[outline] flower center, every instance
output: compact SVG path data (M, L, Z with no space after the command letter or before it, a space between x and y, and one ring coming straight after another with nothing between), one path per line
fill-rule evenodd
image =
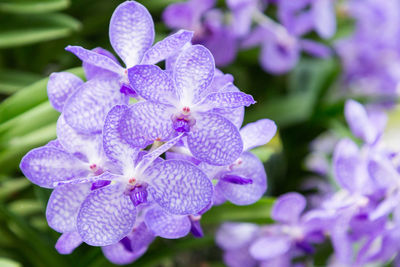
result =
M189 132L191 128L195 123L196 122L194 118L191 115L191 109L188 107L186 106L182 108L181 113L179 113L175 115L172 116L173 128L178 132Z

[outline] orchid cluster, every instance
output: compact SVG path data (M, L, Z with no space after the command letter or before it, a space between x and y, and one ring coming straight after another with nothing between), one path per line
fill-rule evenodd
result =
M400 56L398 31L400 2L396 0L383 1L373 0L362 1L352 0L341 6L341 12L344 16L352 18L355 22L355 28L353 33L348 37L339 41L336 45L336 49L341 59L344 71L344 82L354 95L361 96L366 96L385 104L393 102L393 98L398 98L398 85L400 80L399 71L399 60Z
M65 49L82 60L87 82L68 72L52 73L48 83L48 97L53 107L61 113L57 123L57 138L46 145L32 150L23 157L20 167L27 178L40 187L53 189L47 206L46 217L50 227L62 234L55 247L61 254L69 254L83 242L92 246L99 246L110 261L117 264L126 264L132 262L146 252L147 248L157 236L172 239L184 237L190 232L197 238L203 235L200 223L201 215L213 206L228 201L238 205L246 205L254 203L266 192L267 178L262 162L248 150L267 143L275 135L276 127L273 121L265 119L249 124L241 128L244 114L244 107L255 103L252 96L241 92L233 83L233 77L215 68L213 55L204 46L190 44L194 32L181 30L154 44L154 24L151 16L144 6L134 1L127 1L118 6L114 12L110 22L109 34L111 45L124 64L120 64L113 54L102 48L88 50L78 46L69 46ZM165 70L155 64L165 61Z
M217 8L215 0L189 0L185 2L171 4L163 13L163 19L166 25L174 30L183 29L195 31L193 42L206 46L213 54L217 65L224 66L232 62L239 50L247 49L257 46L261 47L260 58L260 63L265 71L275 74L281 74L290 71L297 63L302 51L317 57L325 58L331 55L331 49L320 42L313 41L305 36L311 32L316 32L321 39L329 39L336 33L335 0L279 0L275 1L267 0L226 0L227 9ZM264 13L269 7L273 9L275 5L277 9L277 22Z
M400 264L400 229L399 210L400 204L398 152L386 145L383 136L387 118L385 113L375 107L365 107L353 100L348 100L345 106L345 117L353 134L352 138L337 139L333 148L332 169L334 193L324 194L324 198L319 198L319 205L309 205L309 209L305 212L306 198L297 193L288 193L278 198L272 209L271 218L276 222L271 225L262 226L246 223L227 223L222 226L217 234L217 243L225 250L224 259L228 266L301 266L312 263L312 257L319 245L329 240L333 248L333 254L326 264L328 266L365 266L369 264L377 264L381 266L392 260L396 265ZM334 139L325 137L324 141L318 144L327 149ZM323 165L322 172L318 168L319 174L330 175L330 169L326 173Z

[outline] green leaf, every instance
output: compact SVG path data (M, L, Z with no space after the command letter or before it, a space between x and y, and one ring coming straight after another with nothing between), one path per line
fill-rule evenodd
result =
M206 225L209 224L220 224L227 221L244 222L264 223L268 223L272 221L270 217L270 212L272 207L274 203L274 198L269 198L263 197L257 202L251 205L245 206L238 206L228 202L223 204L219 206L214 206L202 216L202 224Z
M15 93L19 89L25 87L42 78L41 76L36 74L13 70L1 70L0 73L0 93L6 94L10 94Z
M11 178L7 180L0 183L0 201L16 193L30 186L31 184L29 180L24 177L20 178Z
M10 259L4 258L1 257L0 260L0 266L5 267L20 267L23 266L19 263L15 261Z
M21 14L47 13L49 12L58 11L67 8L70 4L69 0L2 0L0 3L0 12L8 13Z
M26 135L20 137L16 137L10 140L7 145L5 149L0 152L0 173L8 173L15 170L18 167L20 160L24 154L28 152L29 150L45 144L49 141L56 138L56 124L51 124L41 128Z
M9 207L10 211L20 216L26 216L34 214L42 211L42 206L40 202L32 199L19 199L17 200L12 202L8 204L8 209Z
M0 48L14 47L52 40L68 36L72 33L79 30L81 26L77 20L67 15L61 14L48 14L44 15L16 16L5 16L0 19L0 25L7 25L2 27L0 30Z
M20 90L16 93L5 100L0 104L0 123L4 123L5 121L9 120L30 109L46 101L47 101L47 87L48 77L41 80ZM83 69L80 67L67 70L66 71L77 75L82 78L84 77Z

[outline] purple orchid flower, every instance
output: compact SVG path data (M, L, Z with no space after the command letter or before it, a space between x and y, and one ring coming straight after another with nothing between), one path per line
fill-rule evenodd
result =
M82 60L87 75L92 79L83 85L68 99L64 113L67 123L79 131L85 133L101 132L103 119L112 106L118 104L128 104L128 96L135 96L135 93L130 86L127 76L127 69L120 66L115 57L107 51L98 48L91 51L78 46L69 46L65 49L73 53ZM128 69L138 64L154 64L174 54L182 47L191 40L193 33L186 31L180 31L173 35L157 43L152 48L151 46L154 40L154 25L151 16L144 6L134 1L127 1L116 8L111 19L109 32L111 45L123 61Z
M239 131L243 141L243 152L235 162L225 166L211 166L203 162L198 165L205 171L209 177L218 181L215 186L214 199L214 204L220 204L226 200L238 205L248 205L254 203L260 199L267 189L267 178L263 164L257 157L250 152L250 149L263 145L269 142L275 134L277 129L274 122L268 119L264 119L247 125Z
M179 140L180 136L149 153L142 153L139 148L133 148L122 139L115 123L121 113L126 112L127 106L115 106L109 113L105 121L103 133L105 154L117 165L118 174L108 172L102 175L101 181L110 181L110 184L94 190L87 196L80 208L77 219L77 229L83 241L93 246L107 246L117 242L129 234L134 226L137 214L137 209L140 204L154 202L164 209L173 214L193 214L204 208L211 201L212 193L212 183L202 171L190 163L185 161L171 160L164 161L158 157L172 146Z
M135 146L145 146L155 140L169 140L176 134L185 133L189 150L197 158L211 164L220 165L226 165L237 159L242 151L243 145L237 127L222 115L218 114L218 109L230 110L255 103L251 96L238 91L232 84L228 84L218 92L212 91L211 85L215 71L212 54L200 44L184 49L176 60L172 80L166 73L156 66L150 65L139 65L129 69L129 78L132 86L139 95L147 101L137 103L131 106L129 110L120 120L120 127L122 135L128 142Z

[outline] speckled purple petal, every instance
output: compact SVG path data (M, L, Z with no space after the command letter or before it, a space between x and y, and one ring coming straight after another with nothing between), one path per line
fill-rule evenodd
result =
M166 160L150 167L146 170L149 186L148 190L155 202L159 204L164 209L172 214L183 215L195 214L200 211L208 205L212 198L213 187L211 182L207 176L197 167L189 162L174 160Z
M119 163L120 166L124 166L126 164L132 164L132 163L139 151L139 149L132 146L122 139L119 131L119 127L120 121L122 117L128 109L128 106L124 105L118 105L113 107L107 115L104 125L103 132L103 147L104 151L108 158L109 158L115 162Z
M83 203L78 214L77 225L77 229L83 240L86 243L93 246L106 246L117 242L127 235L133 229L136 217L136 210L128 195L124 194L125 187L120 183L116 183L99 189L92 192Z
M123 75L124 71L124 67L123 69L119 64L108 57L99 53L89 50L86 49L79 46L68 46L64 49L72 53L84 62L102 69L110 71L119 75Z
M260 199L265 192L267 188L266 174L262 162L255 156L249 152L245 152L240 156L241 164L233 167L233 170L228 174L232 175L236 175L247 179L251 179L252 183L248 184L236 184L221 180L220 180L216 186L220 188L225 198L231 202L237 205L248 205L254 203Z
M72 154L77 153L82 154L91 163L99 163L97 162L91 162L100 159L102 155L102 145L101 134L95 134L87 135L79 133L75 130L68 124L66 122L63 114L61 114L57 122L57 137L60 143L65 150Z
M193 156L210 164L215 165L228 165L237 159L240 155L243 149L243 144L238 129L230 121L219 115L210 113L197 113L195 119L196 119L196 123L192 130L188 134L188 146Z
M191 224L188 216L183 215L173 215L166 212L162 209L158 207L154 207L146 212L145 219L146 224L148 227L154 234L163 238L172 239L180 238L185 236L190 232Z
M323 38L332 38L336 31L336 13L334 5L334 1L330 0L319 0L313 2L312 7L312 13L314 22L314 26L317 33Z
M157 66L153 65L138 65L133 67L128 70L128 75L130 84L137 94L147 100L160 103L172 103L177 102L178 99L173 82L167 73Z
M260 228L258 225L249 223L224 223L218 230L216 234L216 242L219 246L225 250L232 250L241 248L246 246L256 237L259 232Z
M49 100L51 104L57 111L62 112L65 103L70 95L80 86L84 83L80 78L75 75L71 73L65 72L55 72L50 75L49 80L47 86L47 92Z
M65 181L55 182L54 185L55 186L73 185L84 184L91 183L89 184L97 183L103 181L103 182L108 181L116 180L120 178L120 176L118 175L113 174L107 171L99 175L93 175L82 178L78 178ZM92 189L93 191L93 186Z
M295 192L291 192L283 195L278 198L275 203L272 210L271 214L271 218L279 222L292 223L297 222L301 214L304 210L306 206L306 199L300 194Z
M82 239L77 231L73 231L71 232L67 232L62 234L57 241L55 247L59 254L71 254L75 248L76 248L82 243Z
M68 180L79 177L85 177L87 173L85 165L70 154L57 148L49 146L44 146L32 150L23 157L20 164L20 169L29 180L42 187L49 188L54 188L53 183L61 181Z
M107 113L114 105L121 104L127 104L129 98L119 92L120 87L118 81L114 79L98 78L100 79L93 79L87 82L69 98L65 106L64 117L67 123L78 132L89 134L92 133L100 133L103 127L104 120Z
M107 75L107 76L116 74L114 73L116 72L112 72L99 67L95 65L92 65L86 62L81 63L85 73L85 75L87 80L90 80L96 77ZM91 50L91 51L107 57L109 58L118 64L119 64L117 59L116 58L112 53L107 50L100 47L97 47Z
M210 51L203 46L199 45L194 45L182 51L175 64L175 69L173 74L178 93L181 97L181 101L191 103L201 100L202 95L213 80L215 69L214 59Z
M193 36L193 31L180 30L173 34L158 42L146 52L142 60L141 64L155 64L179 52L186 44L190 42Z
M369 120L367 112L363 106L359 103L353 100L347 100L345 106L345 117L348 124L351 130L355 136L362 139L368 143L373 143L376 139L378 134L376 130Z
M171 139L175 132L172 126L172 122L171 118L172 114L168 106L147 101L143 101L132 105L128 111L124 115L121 121L119 128L121 135L126 141L134 146L140 147L144 147L154 142L154 140L159 140L163 141Z
M207 96L204 100L206 104L211 106L214 108L236 108L244 106L249 106L255 103L255 102L252 96L244 93L242 92L221 92L223 93L217 92L219 93L212 93Z
M128 68L140 63L141 60L144 54L151 46L154 40L154 24L151 16L146 8L142 5L134 1L128 1L119 5L115 10L110 21L109 36L111 44L114 49L124 62Z
M249 250L251 255L258 260L269 260L284 254L290 249L291 245L291 241L289 237L285 236L266 236L260 238L251 245Z
M141 256L145 253L148 247L155 238L154 234L146 227L145 223L141 223L132 230L126 237L130 241L130 245L131 251L128 251L122 243L120 242L107 246L102 247L103 253L107 259L113 263L118 265L127 264L132 262Z
M60 186L54 189L51 195L47 205L46 212L46 218L48 223L50 227L57 231L62 233L67 232L76 231L76 222L79 209L82 203L89 194L90 192L90 184L79 184L77 185L66 185Z
M247 151L253 148L264 145L270 141L275 135L277 130L277 127L273 120L266 119L262 119L253 123L249 123L240 130L240 134L242 138L243 142L243 151Z

